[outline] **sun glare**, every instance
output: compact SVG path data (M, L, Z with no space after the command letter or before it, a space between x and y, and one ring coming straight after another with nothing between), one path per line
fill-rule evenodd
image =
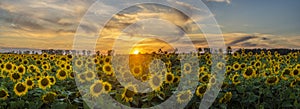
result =
M139 52L140 51L136 50L132 53L135 54L139 54Z

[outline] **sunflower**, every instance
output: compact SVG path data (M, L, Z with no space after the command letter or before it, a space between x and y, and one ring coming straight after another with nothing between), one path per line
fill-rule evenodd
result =
M41 77L43 78L39 79L38 83L39 87L40 88L44 90L46 90L46 88L50 88L51 84L49 78L50 77Z
M219 70L224 69L225 65L223 62L218 62L217 65L217 67Z
M182 91L180 92L176 95L177 99L177 103L178 101L181 105L181 103L185 103L189 101L190 101L190 100L192 96L192 92L189 90L185 90L187 91Z
M196 94L198 97L202 97L206 91L207 87L207 85L205 84L201 84L201 85L197 87Z
M105 64L110 64L111 60L111 56L106 56L104 59Z
M95 73L89 70L85 72L85 79L86 81L90 81L94 79L96 77Z
M152 89L156 91L160 91L160 87L161 87L163 83L163 79L161 74L153 74L155 75L151 75L149 82L150 85Z
M142 75L143 73L142 68L143 67L139 65L135 65L132 69L131 74L132 72L133 76L138 77Z
M69 72L71 73L67 73L69 74L68 77L72 79L74 79L75 76L76 78L76 72L74 71Z
M25 74L26 69L23 65L19 65L17 68L18 73L21 73L22 75Z
M22 63L25 67L26 66L29 64L29 61L26 59L23 59Z
M50 81L50 84L53 85L56 83L56 78L53 76L48 76Z
M300 71L299 69L295 69L295 67L290 73L291 76L296 77L300 74L299 70Z
M34 80L31 78L26 78L25 82L27 87L29 88L27 89L32 89L34 85Z
M81 68L83 65L83 61L80 59L76 59L75 61L75 65L77 68Z
M257 68L261 68L262 64L262 62L260 61L256 61L254 65L256 69Z
M65 80L67 78L68 74L65 69L61 69L57 70L56 74L56 78L58 78L60 80Z
M112 89L112 85L108 82L104 82L102 83L104 91L103 92L105 93L109 93L111 90Z
M235 71L236 71L240 69L240 64L236 62L235 62L232 67Z
M191 73L192 69L192 68L190 63L185 63L183 69L183 71L186 75L187 74Z
M247 65L245 63L241 63L243 64L240 64L240 68L242 69L246 68Z
M291 81L289 86L293 88L294 88L297 82L297 80L295 79Z
M49 92L45 94L42 96L42 101L47 104L52 102L55 101L57 94L54 92Z
M203 83L208 83L210 79L211 75L209 74L205 74L199 78L199 81Z
M14 91L17 96L23 96L27 94L28 90L28 89L25 83L19 82L17 83L16 83L14 87Z
M6 100L8 97L9 96L8 91L3 88L0 88L0 100Z
M278 83L279 82L279 78L276 76L271 76L267 77L267 78L265 82L267 85L274 85Z
M165 78L165 82L168 84L173 83L174 77L175 76L171 73L166 73Z
M97 97L103 92L103 81L101 80L97 80L99 81L96 81L92 84L90 88L90 92L92 96Z
M175 76L173 80L173 83L178 83L180 80L180 76Z
M17 82L21 80L22 80L22 75L20 73L14 72L12 73L10 73L10 80L14 80L12 81Z
M8 62L4 64L4 70L8 72L12 71L14 67L14 64L13 64L9 62Z
M240 54L238 52L234 52L233 55L234 58L240 58Z
M239 76L239 74L234 74L236 75L233 75L231 79L232 83L232 84L236 85L240 83Z
M289 75L290 75L291 71L291 69L287 68L285 68L282 72L280 76L282 78L280 79L287 80Z
M251 67L253 66L248 66L250 67L246 67L248 68L244 70L243 73L243 77L247 79L249 79L255 76L256 75L255 70Z
M226 103L230 101L232 97L232 93L230 92L226 92L222 98L220 98L219 103Z
M127 84L121 96L122 96L122 100L124 100L126 102L132 102L133 101L133 97L136 93L137 91L136 86L135 86L131 84Z
M81 73L77 75L77 77L79 81L79 82L84 83L86 80L86 75L83 73Z
M113 74L113 69L111 65L109 64L104 64L102 67L102 71L107 75L112 76Z

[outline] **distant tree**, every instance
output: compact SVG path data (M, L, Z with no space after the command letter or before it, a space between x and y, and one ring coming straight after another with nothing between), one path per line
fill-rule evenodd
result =
M227 54L231 54L232 53L232 49L229 45L227 48Z

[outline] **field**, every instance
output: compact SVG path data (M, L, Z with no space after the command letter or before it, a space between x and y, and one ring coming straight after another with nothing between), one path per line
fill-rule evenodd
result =
M208 53L199 54L195 53L187 54L152 54L144 55L140 54L134 55L130 55L128 66L129 70L122 64L113 64L113 62L120 62L125 60L121 59L113 61L114 56L98 55L89 56L81 55L68 55L49 54L45 53L41 54L0 54L0 108L28 108L33 109L44 108L42 109L51 108L57 109L66 108L88 108L88 104L94 103L83 100L85 98L91 101L96 100L104 94L108 94L117 101L125 105L133 107L150 107L160 104L174 94L176 98L175 102L180 104L184 103L188 103L186 108L198 108L206 91L210 90L211 86L215 83L216 76L211 71L212 65L216 65L217 68L221 69L225 68L224 77L220 92L210 108L300 108L300 57L300 52L291 52L286 55L282 55L277 52L268 51L259 53L247 52L241 49L241 53L236 52L223 58L226 62L213 63L211 59L212 55ZM185 74L190 72L194 73L198 76L197 87L193 90L187 90L181 93L175 93L178 85ZM132 82L129 75L133 75L134 78L149 85L153 91L146 93L138 93L136 84ZM189 60L183 64L180 63L182 57L192 55L197 57L197 63L189 63ZM154 66L158 67L163 66L158 73L151 71L149 66ZM118 75L123 81L129 83L124 86L118 80ZM103 106L94 104L94 109L95 108L106 108Z

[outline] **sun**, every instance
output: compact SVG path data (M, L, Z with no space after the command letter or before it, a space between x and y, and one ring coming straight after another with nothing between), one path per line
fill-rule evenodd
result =
M132 53L135 54L139 54L139 50L136 50Z

